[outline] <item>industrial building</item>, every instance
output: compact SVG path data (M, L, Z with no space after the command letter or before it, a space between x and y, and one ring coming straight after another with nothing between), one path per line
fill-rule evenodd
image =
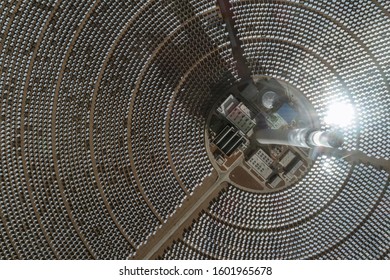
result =
M4 0L0 5L0 259L220 259L390 259L390 128L390 2L386 0L333 1L321 0Z

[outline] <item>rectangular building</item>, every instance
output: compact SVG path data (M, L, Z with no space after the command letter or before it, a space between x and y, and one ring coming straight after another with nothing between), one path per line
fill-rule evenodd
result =
M287 179L291 180L300 167L304 164L303 163L300 159L285 175Z
M226 155L229 156L245 141L243 137L236 129L232 127L226 126L218 135L213 142L219 149L221 151Z
M263 161L255 154L247 161L248 165L253 168L254 171L259 175L266 180L272 173L272 169Z
M229 95L226 99L216 110L224 116L227 117L232 110L239 104L239 102L233 95Z
M231 111L227 117L228 120L230 121L239 129L244 133L247 134L251 128L252 129L255 125L255 122L252 117L250 111L244 104L240 103Z
M270 184L270 185L272 188L276 188L278 185L282 180L280 177L281 176L276 176L272 181Z
M287 167L290 163L295 157L294 153L293 153L290 151L288 151L283 157L280 161L280 163L283 167Z
M260 148L260 149L254 154L258 157L269 166L273 163L273 161L271 157L269 156L268 155L265 151Z

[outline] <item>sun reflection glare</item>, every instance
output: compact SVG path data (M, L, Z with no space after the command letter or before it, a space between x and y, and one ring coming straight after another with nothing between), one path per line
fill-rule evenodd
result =
M327 124L332 125L343 127L349 126L354 121L355 115L355 111L353 106L349 103L334 103L329 106L324 120Z

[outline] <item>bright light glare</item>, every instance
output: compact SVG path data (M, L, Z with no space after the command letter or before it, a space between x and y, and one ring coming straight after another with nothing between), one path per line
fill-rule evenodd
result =
M329 106L326 115L324 119L327 124L332 125L343 127L349 126L353 121L355 117L355 111L352 105L348 103L334 103Z

